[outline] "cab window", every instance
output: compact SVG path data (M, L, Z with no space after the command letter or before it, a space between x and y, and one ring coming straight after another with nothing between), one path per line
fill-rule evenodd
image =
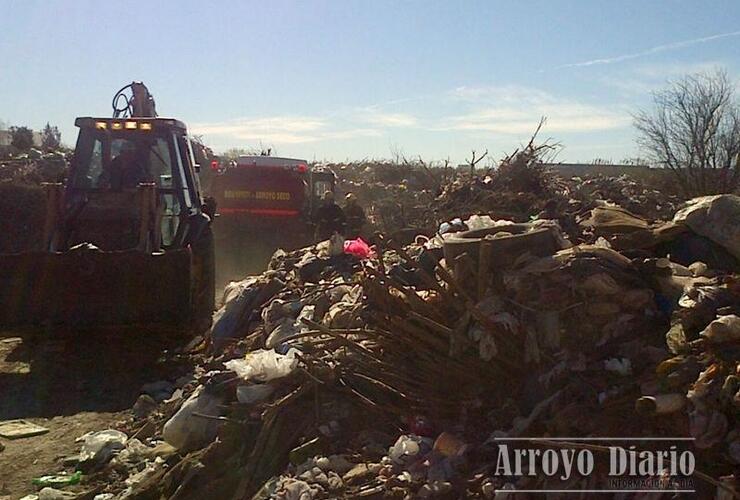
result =
M172 172L172 162L170 156L170 151L167 142L162 138L158 138L149 146L149 162L150 170L159 188L170 189L174 188Z
M169 193L163 193L161 197L162 209L163 211L161 224L162 242L165 247L171 246L175 241L180 223L181 209L179 199L175 194Z
M169 145L166 137L145 133L128 131L116 132L82 129L80 133L76 150L74 176L71 180L72 187L80 189L127 189L136 188L141 182L155 182L159 188L173 189L172 162Z
M173 133L177 168L179 169L179 177L185 182L182 186L184 201L187 208L191 208L193 206L192 197L193 188L191 179L189 175L187 175L186 169L190 169L187 149L185 149L182 139L183 136L179 136Z

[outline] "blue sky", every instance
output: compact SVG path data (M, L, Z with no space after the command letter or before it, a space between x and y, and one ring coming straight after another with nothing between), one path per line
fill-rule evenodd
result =
M620 159L637 155L630 113L649 104L650 93L686 73L724 68L735 82L740 81L740 1L627 0L438 2L434 1L188 1L128 2L0 0L0 121L39 128L48 121L59 126L66 144L75 142L75 115L109 115L112 94L130 80L144 80L156 98L159 114L182 119L213 148L272 146L282 155L335 160L389 157L395 152L431 160L463 161L472 149L485 150L497 159L527 139L542 115L549 117L542 134L564 144L560 160Z

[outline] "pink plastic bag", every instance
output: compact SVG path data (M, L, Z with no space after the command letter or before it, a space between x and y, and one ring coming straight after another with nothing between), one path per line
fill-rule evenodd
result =
M344 241L344 253L353 255L361 259L366 259L371 258L374 254L373 249L362 239L359 236L357 239L349 240Z

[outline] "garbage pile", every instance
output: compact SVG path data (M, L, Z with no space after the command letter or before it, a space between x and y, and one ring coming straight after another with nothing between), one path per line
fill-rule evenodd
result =
M418 234L432 236L442 224L456 218L464 219L474 214L486 214L494 218L525 222L537 217L558 220L573 242L592 242L579 233L576 220L588 216L596 206L619 207L651 222L670 220L682 200L650 183L652 179L638 179L628 176L585 175L580 177L564 178L548 167L548 158L558 150L556 145L530 143L501 160L496 167L472 172L466 168L429 167L422 161L398 163L384 162L362 162L329 166L338 174L340 192L354 192L361 205L367 208L369 222L375 229L408 243Z
M609 478L604 473L563 479L546 475L503 475L497 472L502 441L514 438L691 438L696 460L695 487L700 497L735 498L739 496L740 436L740 197L725 195L692 200L669 222L656 225L621 209L597 207L580 224L595 242L572 244L555 220L518 223L479 216L461 221L468 231L450 231L406 246L379 236L375 247L334 239L294 252L277 251L265 273L229 285L209 336L192 344L193 376L147 387L125 426L84 437L75 469L83 472L81 484L96 485L99 500L106 498L495 498L503 490L609 490ZM714 267L704 257L713 257L723 268Z
M740 278L737 274L718 270L699 260L687 266L659 258L655 263L647 264L656 267L656 284L666 303L673 306L670 319L670 328L666 335L666 345L674 356L662 362L656 369L660 385L669 389L671 397L685 396L688 408L690 435L695 438L695 446L713 456L717 462L729 458L732 463L740 463L740 344ZM674 216L674 223L687 228L706 245L707 240L722 248L706 255L710 258L721 252L721 259L715 264L727 269L731 260L740 258L740 228L737 223L737 216L740 211L740 197L728 195L702 197L691 201ZM694 245L702 251L705 245ZM733 270L737 272L737 260Z
M11 215L0 220L0 253L19 252L34 249L41 243L45 214L46 196L41 184L45 182L59 182L65 177L67 170L67 162L63 152L42 153L33 149L29 153L0 160L0 212Z
M567 181L570 189L569 194L572 198L593 208L593 200L602 200L607 203L619 206L639 216L652 220L666 220L671 218L680 204L679 197L671 194L626 175L616 176L593 175L572 178Z
M372 162L359 162L337 165L326 165L336 171L338 178L338 190L343 193L351 192L356 195L361 206L366 207L368 221L375 228L387 234L393 234L403 231L414 233L425 233L438 224L437 218L429 207L438 194L447 177L451 176L451 172L437 168L428 168L424 163L398 163L379 161Z
M61 182L65 177L68 165L66 152L60 151L44 152L32 148L29 152L0 159L0 183L9 182L19 184L40 184L44 182Z
M544 209L547 202L553 199L560 203L565 200L563 181L544 166L546 155L558 148L549 144L537 145L531 141L527 146L502 159L497 167L480 176L460 175L452 182L444 186L444 191L437 200L435 208L442 216L448 218L454 216L466 217L475 213L486 213L496 218L504 218L519 222L523 222Z
M338 174L340 192L354 192L360 204L367 208L369 221L375 229L399 240L410 242L416 234L433 235L440 224L455 217L465 218L474 214L487 213L492 216L522 222L541 211L551 197L562 198L565 184L544 166L546 155L557 148L550 145L536 145L531 141L527 146L502 160L497 168L472 172L469 168L429 165L421 160L397 162L361 162L329 166Z
M369 243L337 237L294 252L276 251L266 272L228 285L208 337L193 340L187 351L194 367L191 375L145 385L126 423L80 437L80 455L65 458L57 474L38 479L39 497L54 498L75 489L96 500L146 498L495 498L503 490L609 490L609 477L597 474L568 480L540 475L501 475L496 470L502 442L514 438L694 437L698 490L705 496L737 496L740 459L740 198L728 195L695 199L683 206L626 178L561 179L544 168L542 158L551 148L529 144L483 175L427 169L425 165L345 170L340 187L357 194L377 227L386 230Z

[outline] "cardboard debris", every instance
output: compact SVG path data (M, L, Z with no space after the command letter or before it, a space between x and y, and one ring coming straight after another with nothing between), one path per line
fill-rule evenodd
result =
M48 433L49 429L43 427L24 420L19 419L2 422L0 422L0 437L8 439L19 439L37 436Z

